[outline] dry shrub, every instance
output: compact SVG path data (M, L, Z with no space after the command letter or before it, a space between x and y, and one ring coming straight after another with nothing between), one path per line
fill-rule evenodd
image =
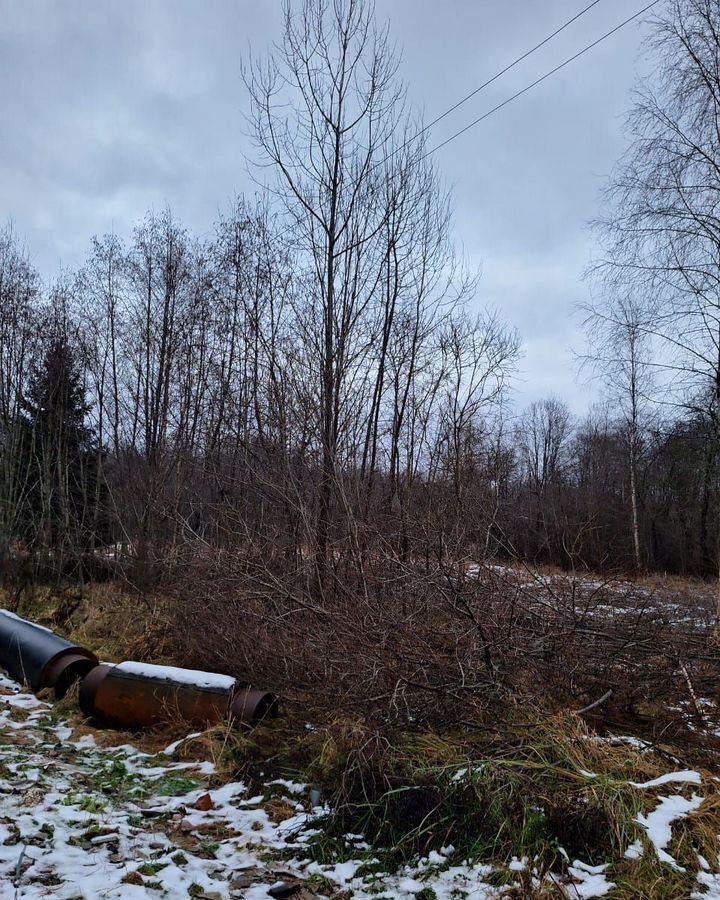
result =
M173 650L169 642L169 622L166 603L160 598L142 599L118 584L93 584L87 590L85 600L71 621L67 621L62 632L77 642L94 650L102 660L121 661L129 659L141 661L164 662L172 658Z
M366 716L387 726L418 727L473 721L528 699L546 709L580 708L613 691L599 709L600 715L651 720L658 710L647 707L657 701L665 707L688 697L687 674L697 691L711 690L713 670L720 658L702 625L676 621L652 592L629 585L614 586L572 579L567 576L545 577L494 567L478 567L468 573L462 563L411 563L391 558L358 560L339 556L334 566L330 588L318 593L311 560L226 552L175 578L170 607L177 650L186 664L228 672L245 681L317 707ZM658 726L666 730L682 718L675 713Z
M247 682L276 690L286 696L311 697L313 705L381 716L388 721L421 723L440 716L458 717L469 704L483 704L498 687L493 667L486 662L483 636L466 615L458 614L453 599L446 592L439 596L436 582L399 567L393 572L381 568L363 580L343 575L343 588L319 602L304 588L307 572L273 572L244 558L230 562L226 556L194 578L191 585L182 578L173 591L172 607L176 626L176 643L188 664L229 672Z

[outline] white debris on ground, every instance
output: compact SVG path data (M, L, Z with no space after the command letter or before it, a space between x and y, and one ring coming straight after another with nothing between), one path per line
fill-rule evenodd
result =
M303 900L344 891L357 900L410 900L430 888L436 900L494 900L529 882L540 888L542 879L527 858L513 860L502 873L490 866L461 860L451 845L435 851L389 875L362 834L348 834L338 862L324 864L314 861L310 848L320 829L326 808L310 806L311 788L287 779L272 780L253 793L242 782L220 784L210 760L173 760L174 751L199 733L172 743L159 753L146 753L126 743L113 747L99 747L90 731L78 737L67 723L58 720L53 708L0 674L0 900L31 900L50 897L60 900L139 900L143 898L268 898L270 889L282 882L299 883ZM702 798L695 794L688 799L679 794L660 798L656 809L637 819L661 860L680 868L666 850L672 835L672 823L701 806ZM570 898L602 897L613 888L611 869L569 859L566 876L547 876ZM639 791L668 784L698 785L701 775L687 769L634 785ZM720 879L701 864L696 897L720 900ZM629 858L642 856L642 841L637 841L626 851Z

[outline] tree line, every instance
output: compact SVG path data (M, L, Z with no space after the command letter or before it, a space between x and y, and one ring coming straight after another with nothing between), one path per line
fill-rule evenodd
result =
M655 47L675 64L632 108L631 148L610 182L606 217L598 225L600 256L592 272L598 299L586 308L589 363L603 385L604 400L578 421L558 397L538 401L519 414L513 411L511 383L521 349L517 332L494 311L478 311L479 285L453 244L450 202L397 73L397 55L369 5L353 2L286 7L284 37L271 56L246 66L252 128L263 180L258 201L238 198L204 238L190 234L168 209L148 212L127 241L111 234L93 238L85 264L45 286L9 225L0 236L0 558L5 577L92 577L119 570L141 589L212 556L254 559L273 575L290 573L297 596L320 602L351 586L365 597L383 594L373 574L381 560L399 567L495 558L605 571L663 571L703 577L718 572L718 476L720 369L715 193L720 169L715 118L720 102L716 3L679 0L655 29Z
M608 404L599 404L581 421L556 397L533 403L518 416L509 408L507 387L520 349L517 335L491 314L472 319L457 298L423 307L415 292L365 308L347 330L344 364L333 393L333 465L330 500L323 500L325 422L316 306L266 215L240 201L205 242L190 237L167 211L146 216L127 247L113 235L94 240L86 265L47 290L8 228L0 241L0 412L2 451L0 523L5 573L13 573L18 557L55 573L85 565L89 576L110 555L134 560L137 577L150 578L155 567L213 548L260 547L288 560L316 563L319 551L328 565L341 554L361 558L380 552L408 559L452 552L458 558L515 558L579 569L656 570L708 576L715 568L716 472L711 424L698 415L663 420L648 414L641 423Z

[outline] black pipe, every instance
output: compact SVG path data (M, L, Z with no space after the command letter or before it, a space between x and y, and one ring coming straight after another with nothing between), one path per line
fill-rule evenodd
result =
M73 682L84 676L99 663L95 654L64 639L48 629L25 620L6 610L0 610L0 666L5 669L12 678L22 684L28 684L35 693L45 687L54 688L57 698L62 697Z

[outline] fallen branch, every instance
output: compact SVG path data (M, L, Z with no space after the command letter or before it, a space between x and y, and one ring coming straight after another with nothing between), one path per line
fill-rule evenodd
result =
M576 714L579 715L589 712L608 700L613 694L613 689L609 689L598 699L584 707L576 711Z
M696 693L685 664L680 660L677 661L681 672L685 680L690 698L700 724L704 725L706 723L700 707Z

